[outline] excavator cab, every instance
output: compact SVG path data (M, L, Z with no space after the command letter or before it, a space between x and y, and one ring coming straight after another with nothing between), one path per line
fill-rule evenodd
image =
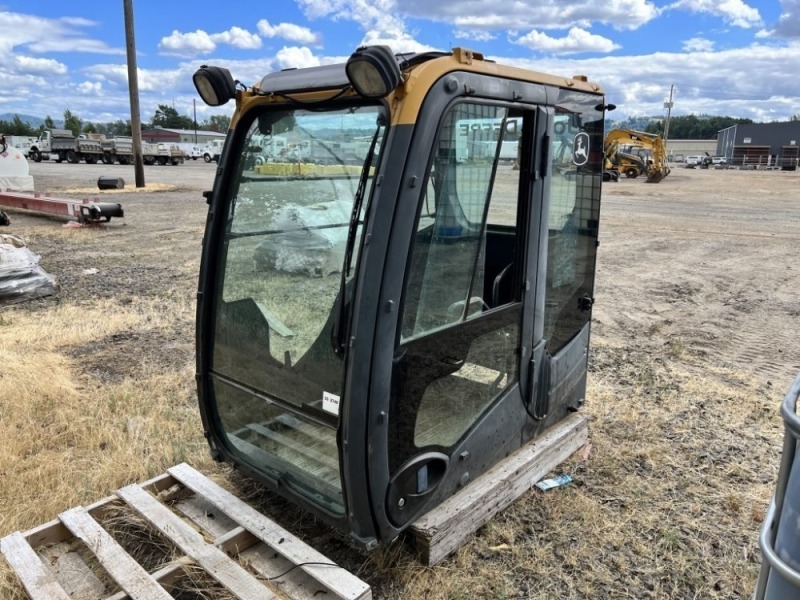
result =
M199 94L214 106L236 97L236 108L210 195L198 293L197 378L201 417L214 458L230 462L271 489L348 534L355 544L367 550L395 538L410 523L584 403L603 164L604 96L600 88L581 77L567 79L497 64L470 50L396 55L384 46L359 48L347 63L270 73L250 89L235 83L226 70L204 66L194 77ZM515 144L518 162L500 159Z

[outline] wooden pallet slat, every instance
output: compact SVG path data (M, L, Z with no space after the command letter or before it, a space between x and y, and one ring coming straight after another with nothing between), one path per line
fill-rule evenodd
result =
M330 563L329 559L309 546L250 506L205 477L186 463L168 469L169 473L188 488L201 495L218 509L250 532L276 552L301 568L332 593L343 599L364 600L371 598L371 591L368 585L344 569L336 567L302 564L313 562Z
M77 538L81 539L99 560L109 574L129 596L133 600L171 600L170 594L139 565L89 514L83 507L76 507L59 515L59 519Z
M27 593L33 598L40 598L50 600L71 600L67 594L44 565L34 550L21 533L17 532L0 539L0 550L12 568L16 573Z
M17 532L0 539L0 549L32 600L71 600L73 593L108 600L166 600L172 596L164 589L174 585L179 588L186 561L192 561L240 600L269 600L278 597L266 580L285 572L278 584L281 596L295 600L315 600L319 593L341 600L371 600L371 587L253 508L185 463L169 468L166 473L144 484L125 486L113 496L84 508L78 507L62 513L59 518L23 533ZM409 529L424 564L434 565L460 547L483 525L589 441L586 418L577 414L568 417L548 429L416 521ZM147 573L97 521L121 499L186 555L153 573ZM80 555L70 550L70 540L80 539L122 589L109 591ZM173 509L164 504L176 498Z
M540 437L513 453L416 521L409 529L422 562L428 566L437 564L464 544L478 529L500 511L506 508L549 472L586 444L588 440L588 427L586 418L579 414L574 414L544 431Z
M116 494L179 547L182 552L195 561L212 577L241 600L268 600L277 597L245 569L226 555L222 550L206 542L203 536L142 488L134 484L120 489Z
M58 518L22 533L18 532L0 539L0 550L32 600L70 600L74 597L110 600L168 600L173 592L182 590L187 564L194 564L241 600L268 600L279 597L291 600L317 600L320 594L342 600L371 600L369 586L299 540L253 509L243 512L241 502L187 465L180 465L175 471L192 483L192 488L168 472L138 485L126 486L113 495L85 507L77 507L62 513ZM119 506L122 500L186 555L150 573L133 558L101 524L109 509ZM96 569L84 553L74 552L75 540L80 541L97 560L97 564L119 585L112 589L97 576ZM253 533L254 525L275 536L271 545ZM329 564L318 568L298 564L295 559ZM248 516L248 526L236 520L242 514ZM267 582L277 574L284 574L274 585ZM335 577L320 572L325 570L340 572ZM229 503L234 507L220 506L220 502ZM204 492L212 493L213 499L205 497Z

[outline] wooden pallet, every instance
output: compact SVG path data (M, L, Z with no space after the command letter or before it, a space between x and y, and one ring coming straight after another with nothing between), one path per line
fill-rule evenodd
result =
M585 417L579 414L574 414L549 428L532 442L516 451L419 519L408 530L422 563L429 566L435 565L462 546L478 529L500 511L507 507L551 471L588 442L588 426Z
M168 600L190 580L206 580L229 597L244 600L267 600L273 598L316 600L321 598L348 600L368 600L373 596L368 585L318 552L278 525L186 464L180 464L144 484L124 487L113 496L86 508L77 507L60 514L58 519L24 533L16 532L0 540L0 549L32 600ZM165 563L150 571L142 566L121 544L101 523L114 511L132 511L146 529L173 549Z

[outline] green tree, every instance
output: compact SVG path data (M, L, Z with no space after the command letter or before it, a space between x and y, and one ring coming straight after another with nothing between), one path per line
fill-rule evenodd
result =
M55 124L53 120L50 116L51 115L47 115L44 120L42 125L41 130L47 129L51 129L55 128Z
M27 123L22 120L16 113L11 121L0 120L0 132L6 135L19 135L32 136L37 134L37 131Z
M176 109L168 105L159 104L150 123L151 127L157 127L177 129L193 129L193 121L189 116L180 115Z
M97 128L94 123L90 122L86 122L83 127L82 131L87 134L96 133L98 132Z
M77 137L80 133L82 129L83 122L77 115L73 115L69 109L65 109L64 114L64 128L71 130L74 136Z
M202 123L201 128L207 130L223 133L227 132L229 128L231 119L230 116L224 115L212 115L207 120Z
M683 115L671 117L669 128L669 139L714 139L720 130L725 129L735 124L752 123L751 119L736 118L727 116L693 115ZM646 128L647 132L663 135L665 124L664 120L659 119L651 122Z
M107 124L107 129L106 133L110 136L115 137L128 137L132 136L132 129L130 120L124 121L120 119L114 122Z

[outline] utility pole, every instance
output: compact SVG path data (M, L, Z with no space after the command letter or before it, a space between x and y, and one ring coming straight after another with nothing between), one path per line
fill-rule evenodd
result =
M138 74L136 58L134 27L132 0L123 0L127 55L128 81L130 102L134 165L135 173L135 187L140 188L145 187L144 167L142 149L138 81Z
M194 136L194 140L195 146L197 143L197 126L198 126L197 122L196 109L196 99L193 98L193 114Z
M673 94L674 84L672 84L670 90L669 101L664 103L664 107L668 110L665 124L664 135L664 141L665 146L668 138L671 112L673 105Z

